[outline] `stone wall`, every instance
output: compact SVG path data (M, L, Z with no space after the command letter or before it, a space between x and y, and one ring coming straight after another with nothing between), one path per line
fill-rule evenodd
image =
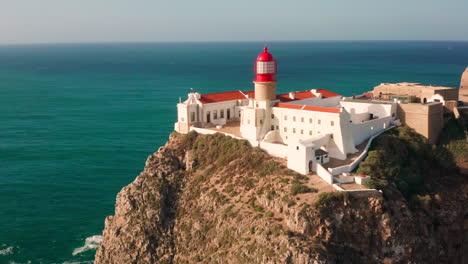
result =
M408 126L414 129L419 133L427 138L432 143L436 143L438 137L443 127L443 114L444 110L441 103L423 104L412 103L408 104L398 104L397 115L403 124Z

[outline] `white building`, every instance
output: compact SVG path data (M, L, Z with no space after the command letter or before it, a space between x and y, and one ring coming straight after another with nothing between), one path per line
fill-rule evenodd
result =
M181 133L187 133L191 130L208 131L199 128L207 128L227 126L231 127L231 134L248 140L254 146L259 146L267 152L276 156L287 158L288 167L300 173L306 174L317 170L317 164L325 164L332 158L344 160L348 154L357 152L356 146L363 142L370 137L389 127L396 116L396 103L344 98L340 95L323 89L313 89L304 91L281 94L276 94L276 61L266 49L258 56L255 65L254 91L234 91L208 94L190 93L187 100L177 104L178 120L175 124L175 130Z

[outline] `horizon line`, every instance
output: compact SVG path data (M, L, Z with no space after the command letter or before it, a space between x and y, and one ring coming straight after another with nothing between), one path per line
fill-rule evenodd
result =
M57 45L96 44L158 44L181 43L264 43L277 43L300 42L468 42L468 40L433 40L429 39L413 40L407 40L403 39L395 40L378 40L368 39L358 40L344 39L342 40L272 40L268 41L254 40L182 40L174 41L170 40L164 41L98 41L94 42L90 41L68 42L29 42L7 43L1 43L0 41L0 46L16 46L39 45Z

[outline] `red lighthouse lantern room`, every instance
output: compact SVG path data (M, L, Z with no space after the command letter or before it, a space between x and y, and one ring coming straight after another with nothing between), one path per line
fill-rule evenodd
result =
M277 72L277 65L276 61L272 55L268 52L268 49L265 45L264 50L261 54L259 54L255 62L254 67L254 72L256 76L255 77L254 82L276 82L275 75Z

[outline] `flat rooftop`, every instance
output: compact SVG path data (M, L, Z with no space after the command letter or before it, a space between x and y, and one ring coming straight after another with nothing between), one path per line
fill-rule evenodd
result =
M428 85L424 85L420 83L404 82L400 82L402 83L382 83L379 85L393 86L412 87L422 88L424 89L443 90L456 89L458 88L452 87L436 86Z
M379 100L368 98L362 97L364 98L354 98L349 97L345 98L341 101L348 102L364 103L379 104L392 104L395 102L392 100Z

